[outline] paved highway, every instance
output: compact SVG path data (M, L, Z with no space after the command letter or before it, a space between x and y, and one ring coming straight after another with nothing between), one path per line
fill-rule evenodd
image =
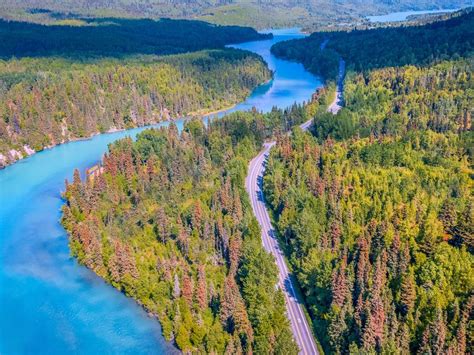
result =
M278 241L275 236L275 232L265 205L262 189L262 182L266 159L271 148L276 142L265 143L263 150L250 162L248 175L246 179L246 188L249 195L254 213L261 227L263 244L267 252L271 253L274 257L279 270L279 277L278 286L283 290L285 298L287 310L287 315L290 321L292 331L296 342L302 354L319 354L311 328L304 314L303 302L296 294L289 270L286 264L283 252L278 245ZM300 126L305 131L311 124L311 120Z
M332 103L328 107L327 111L333 113L333 114L337 114L342 107L343 105L343 85L345 73L345 61L341 58L339 62L339 70L338 77L337 86L334 99Z
M282 289L284 293L287 311L287 317L289 318L294 338L299 348L301 354L319 354L311 328L304 314L303 302L300 297L296 294L291 276L285 261L284 255L278 244L275 234L265 203L262 188L265 165L270 149L277 143L273 141L264 144L263 150L250 162L248 174L246 180L246 188L249 195L253 211L261 227L263 245L266 250L274 256L279 272L278 286ZM341 109L343 102L343 82L345 71L345 63L341 58L339 69L339 76L334 100L329 106L327 111L335 114ZM301 129L306 130L312 125L312 119L300 125Z

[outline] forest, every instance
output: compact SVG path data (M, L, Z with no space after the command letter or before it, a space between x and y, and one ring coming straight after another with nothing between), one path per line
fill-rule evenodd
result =
M224 48L226 44L267 38L272 35L261 35L253 29L234 26L217 26L199 21L175 20L163 20L101 19L89 19L86 26L41 25L28 23L0 21L0 59L0 93L0 168L33 153L54 145L108 131L146 125L182 116L216 111L231 106L244 99L258 85L269 80L272 75L261 58L248 52Z
M464 153L443 135L425 132L400 140L386 137L372 142L369 138L338 142L328 140L322 145L309 135L298 135L290 140L282 140L270 158L268 174L265 179L266 196L278 218L278 229L290 255L290 261L298 277L311 312L319 340L328 352L376 353L465 354L473 351L473 314L474 258L472 254L473 217L472 212L472 171L466 158L459 160Z
M0 61L0 152L5 158L2 165L13 162L28 150L40 151L46 147L103 132L146 125L187 115L214 111L228 107L244 99L255 87L271 78L271 73L261 58L249 52L232 49L225 49L162 57L152 56L142 56L124 59L89 59L80 61L55 57L51 58L28 58ZM11 155L11 150L18 152Z
M474 108L473 12L465 9L438 22L361 31L368 21L364 15L400 10L463 6L468 0L383 0L1 0L0 5L0 169L38 151L93 135L163 122L159 129L148 127L135 137L114 141L100 158L104 140L96 139L40 154L0 173L0 227L2 231L0 299L10 305L1 311L0 353L23 353L39 346L41 352L163 352L173 347L185 354L300 354L284 303L289 294L305 311L291 319L313 328L316 342L327 354L474 354L474 139L471 122ZM227 45L273 37L236 24L247 24L259 29L283 26L308 29L351 28L346 32L318 32L305 39L278 44L272 50L278 57L302 62L307 69L327 79L326 87L317 91L308 103L261 114L258 107L207 121L203 115L228 108L245 99L259 84L270 97L273 73L260 56ZM300 297L283 292L294 287L286 280L278 280L278 265L262 245L260 225L254 215L244 186L250 160L271 140L276 142L266 163L266 176L258 179L265 192L256 196L267 203L273 223L269 236L278 238ZM341 56L347 64L344 88L344 108L335 115L327 113ZM313 80L292 76L291 86L271 97L299 98ZM59 196L58 185L76 164L87 171L74 170ZM312 119L314 126L304 133L297 125Z
M204 353L255 353L298 354L286 315L283 293L276 287L277 271L273 258L264 251L260 237L260 228L252 213L244 185L249 160L257 153L265 139L274 135L281 135L294 125L305 121L324 104L325 96L317 100L305 106L294 106L284 111L275 109L266 115L254 111L233 113L206 126L197 118L187 122L180 133L172 122L168 128L150 129L139 134L137 140L123 139L112 144L99 167L84 179L76 169L72 182L66 182L62 223L68 232L71 251L79 262L134 299L159 318L164 336L184 352Z
M347 59L350 70L345 78L344 95L345 107L336 115L321 112L315 116L311 135L294 130L292 137L282 136L269 157L264 185L266 199L274 214L278 235L305 296L318 339L327 353L454 354L474 353L474 212L473 180L474 136L472 130L474 87L472 47L472 12L441 23L426 26L329 34L328 49ZM284 50L288 57L304 61L308 68L317 63L323 34L315 34L308 39L278 44L274 51ZM360 49L377 43L378 48L369 53ZM324 67L331 68L331 56ZM316 49L312 58L311 47Z
M94 56L121 57L134 54L147 54L162 55L221 48L228 44L271 38L271 34L260 34L252 28L235 26L217 26L201 21L159 19L161 20L132 19L92 18L82 20L81 25L44 25L22 22L0 20L0 58L7 59L14 57L61 56L77 58Z
M471 0L385 0L348 0L335 2L330 0L190 0L92 0L85 1L65 0L58 1L46 0L3 0L0 6L0 14L4 19L28 21L40 23L73 24L80 24L77 18L92 17L139 18L160 18L165 17L176 18L199 19L219 24L242 25L255 27L261 29L283 27L296 27L317 28L328 26L339 27L341 23L360 22L365 20L363 16L398 11L436 9L452 9L474 5Z
M380 28L369 30L360 30L332 32L317 32L304 39L287 41L275 44L272 48L272 53L281 58L302 62L308 70L329 80L333 80L337 75L339 56L345 59L349 70L366 71L377 68L408 65L425 65L450 58L465 57L474 51L474 11L468 9L456 13L450 19L421 26L413 26L389 28ZM322 51L321 44L326 40L329 40Z

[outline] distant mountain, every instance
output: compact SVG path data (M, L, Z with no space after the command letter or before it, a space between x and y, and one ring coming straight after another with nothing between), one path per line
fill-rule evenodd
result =
M474 0L352 0L239 0L63 0L59 2L52 0L4 0L0 6L0 14L2 18L26 20L43 23L60 22L67 24L77 24L76 19L85 16L114 17L142 17L201 18L208 21L221 24L230 24L249 25L257 27L305 26L315 22L340 21L347 21L364 15L408 10L455 8L473 6Z

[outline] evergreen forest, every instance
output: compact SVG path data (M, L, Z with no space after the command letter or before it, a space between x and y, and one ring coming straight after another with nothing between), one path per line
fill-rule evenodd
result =
M296 130L292 136L282 136L270 156L264 181L265 195L274 214L278 233L306 299L318 339L328 353L467 354L474 352L474 280L473 147L472 116L474 108L474 87L472 46L473 12L466 12L444 22L421 26L313 35L306 39L281 43L274 46L274 53L301 61L312 71L323 61L322 69L334 76L337 70L337 57L342 56L349 66L344 85L344 108L336 115L329 113L316 114L310 135ZM321 44L328 38L327 48L321 50Z
M62 223L68 232L71 252L79 261L115 287L136 300L159 319L164 336L184 352L203 353L255 353L298 354L290 329L282 291L276 287L277 269L272 256L263 250L260 228L252 213L244 185L249 160L256 154L265 140L275 135L280 136L292 126L306 121L326 104L326 97L322 96L306 106L296 105L284 111L275 109L266 115L255 111L234 113L205 126L199 118L188 121L181 133L173 123L168 128L150 129L140 133L136 141L125 139L113 143L96 172L84 178L76 169L72 182L66 182Z
M227 108L245 99L255 87L269 80L272 75L263 60L255 54L223 47L227 44L255 39L264 39L269 36L258 34L254 29L231 26L216 26L196 21L172 20L113 20L117 23L103 23L87 26L50 26L0 21L0 57L5 57L0 62L0 168L35 152L58 144L104 132L142 126L193 114L201 114Z

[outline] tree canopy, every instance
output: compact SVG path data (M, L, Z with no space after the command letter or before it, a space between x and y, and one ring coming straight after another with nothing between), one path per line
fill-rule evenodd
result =
M200 21L163 19L158 20L142 19L91 18L85 19L84 25L80 26L54 25L44 25L22 22L0 20L0 58L7 59L12 57L61 55L74 58L96 56L119 57L136 54L150 54L161 55L222 48L228 44L268 38L272 35L260 34L250 27L228 26L218 26Z
M345 107L337 114L319 113L315 117L311 135L295 130L292 137L282 137L269 158L264 183L265 194L277 220L277 229L303 290L322 346L330 353L453 354L473 353L474 349L473 326L474 286L473 143L472 120L474 96L472 45L472 11L448 21L427 26L313 35L308 39L278 44L274 50L303 61L310 69L327 49L310 52L328 35L329 60L321 67L331 69L331 60L341 54L352 69L346 76L344 88Z
M369 30L361 30L329 32L317 32L304 39L293 40L277 43L272 48L272 52L277 56L292 60L296 60L303 63L307 69L330 80L334 80L337 75L339 56L345 59L349 71L361 72L376 68L393 67L408 65L426 65L444 60L470 56L474 49L474 11L467 9L454 14L450 19L436 22L421 26L413 26L389 28L381 28ZM321 43L328 41L326 45L321 48Z
M195 119L186 123L183 132L179 133L174 123L167 128L145 130L133 143L131 139L123 139L112 144L101 165L84 180L76 170L72 183L66 183L64 214L62 221L69 234L71 252L78 260L114 286L135 299L160 320L164 336L185 352L212 353L265 353L298 354L289 326L283 295L276 287L278 274L274 260L263 248L260 237L260 228L252 213L245 189L245 179L249 160L257 153L266 138L285 132L292 125L304 122L321 105L318 100L304 107L296 105L284 111L275 109L271 113L238 112L204 126L201 120Z
M241 101L259 84L271 78L271 73L261 58L248 52L232 49L224 49L169 56L142 56L124 59L89 59L80 61L61 58L25 58L17 60L0 61L0 153L5 158L0 160L0 166L18 160L19 154L11 154L11 149L25 156L25 146L34 151L39 151L49 146L111 130L142 126L192 114L210 112L228 107Z

